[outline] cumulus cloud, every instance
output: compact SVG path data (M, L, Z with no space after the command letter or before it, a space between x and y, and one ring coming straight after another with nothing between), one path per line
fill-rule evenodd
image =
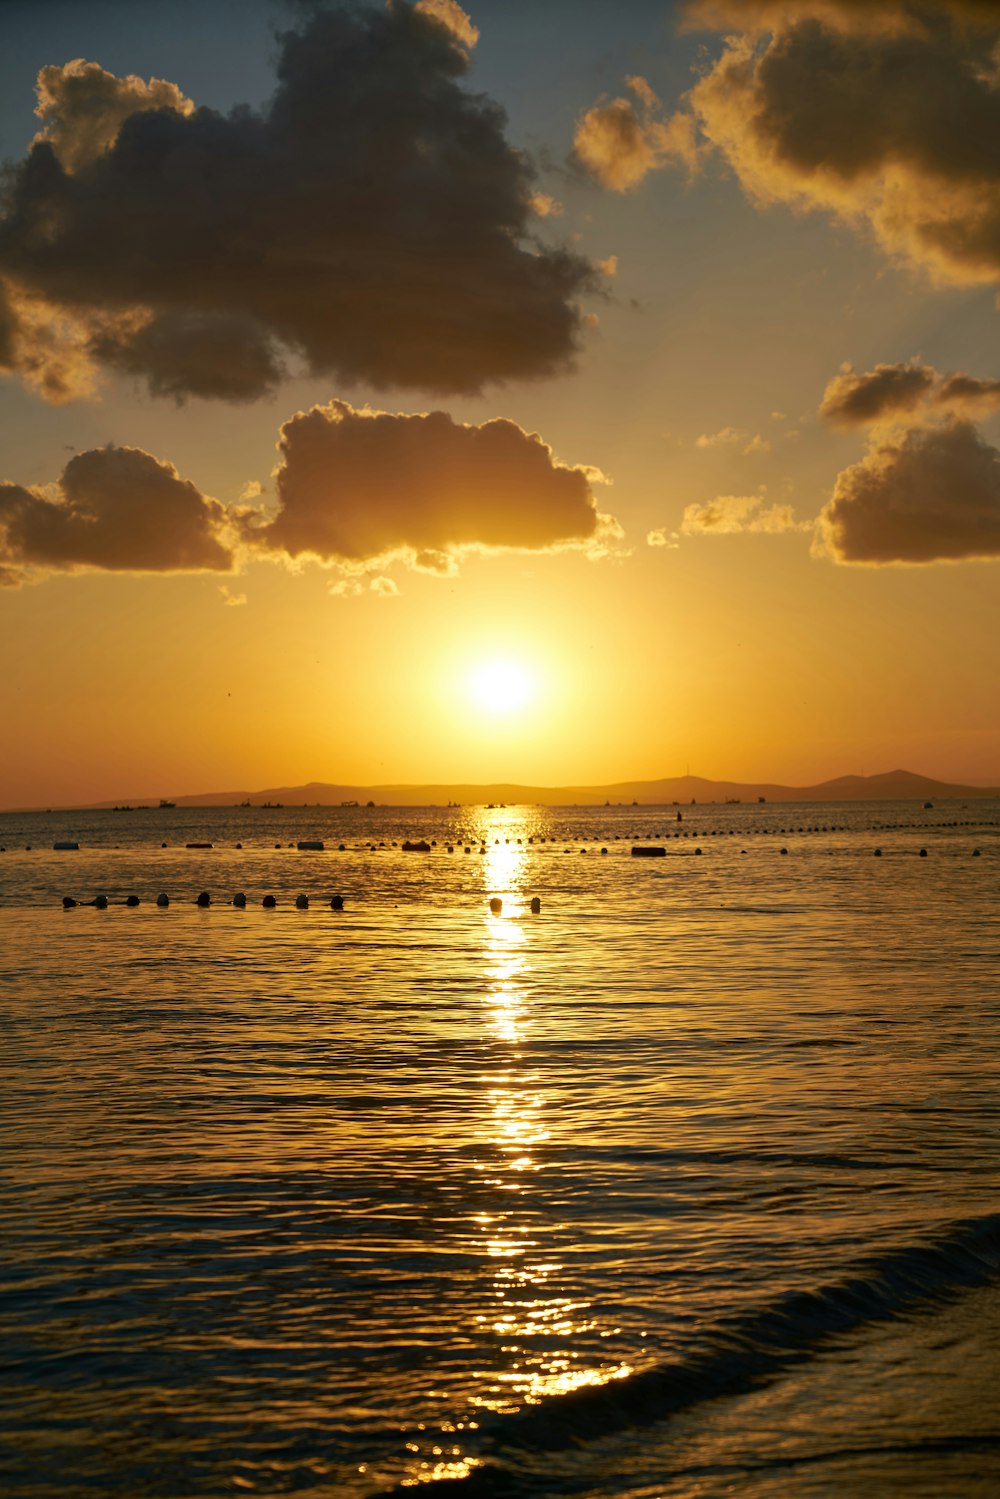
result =
M382 387L412 387L440 393L476 393L490 382L551 375L569 368L584 328L578 297L602 279L584 256L531 239L538 199L531 162L506 141L504 112L490 98L462 87L476 33L456 0L399 1L390 7L327 6L280 38L277 90L263 110L197 108L165 80L120 79L82 60L43 69L38 88L42 129L25 159L9 170L0 207L0 273L14 294L81 328L73 357L142 377L156 394L247 400L273 389L289 352L315 373Z
M790 504L774 504L765 508L764 497L760 494L748 496L720 496L708 502L688 504L684 510L680 530L684 535L727 535L745 533L777 534L792 530L812 529L812 522L797 522Z
M271 520L252 519L245 522L245 539L254 548L288 560L306 557L348 568L364 568L379 559L398 557L425 571L448 572L465 551L501 549L547 550L572 545L593 545L616 532L616 522L598 512L591 486L603 478L595 469L561 463L537 434L529 434L509 420L495 419L478 426L456 423L444 412L402 415L355 409L337 399L294 416L281 427L276 485L278 510Z
M880 564L903 563L915 564L1000 557L1000 451L986 443L970 422L953 418L937 425L911 427L886 437L875 436L864 459L839 474L832 497L821 513L816 550L842 563Z
M62 572L89 569L136 572L229 571L234 559L226 540L226 514L222 506L178 475L176 468L139 449L111 446L76 454L67 464L57 484L44 489L0 482L0 577L6 571L9 581L20 582L27 576L26 569L42 572Z
M654 528L647 533L647 545L653 548L666 548L677 549L676 533L667 531L666 528Z
M645 79L636 75L625 80L634 98L621 98L595 104L582 115L577 124L574 137L575 156L593 177L605 187L618 192L625 192L636 186L652 171L670 162L680 162L693 169L697 161L694 123L686 114L664 115L661 103Z
M984 414L1000 408L1000 380L979 378L960 372L943 375L930 366L915 358L905 362L878 364L873 371L858 373L849 364L826 386L819 414L835 425L843 427L867 426L890 421L900 421L914 414L922 418L931 413L962 415Z
M854 33L884 34L919 33L922 29L920 13L942 13L961 20L965 24L995 25L996 19L996 0L689 0L680 8L685 29L767 31L792 18L818 20L831 27Z
M975 284L1000 277L1000 91L997 87L997 11L992 7L992 27L966 24L973 19L989 20L989 6L805 4L707 5L698 8L702 22L741 25L743 34L727 39L721 58L692 88L687 102L703 138L725 155L748 195L759 204L782 202L798 209L824 209L852 223L867 223L885 251L948 282Z
M693 165L714 148L725 158L753 203L825 211L855 226L866 225L887 254L944 282L974 284L1000 279L1000 11L995 0L694 0L681 14L686 27L726 31L721 57L703 71L678 112L668 118L640 89L636 102L621 98L588 111L578 126L577 154L605 186L623 192L651 172L680 158Z
M34 141L48 143L66 172L75 173L95 161L112 147L126 118L148 110L168 109L182 115L192 115L195 105L172 83L158 79L143 80L132 74L120 79L97 64L76 59L62 66L44 66L38 74L36 115L44 122Z

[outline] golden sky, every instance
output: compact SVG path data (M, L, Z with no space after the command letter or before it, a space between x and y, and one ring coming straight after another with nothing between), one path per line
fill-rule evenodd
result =
M9 163L0 204L0 626L3 642L0 807L325 781L355 784L507 780L553 785L681 775L797 783L903 767L958 782L999 782L1000 383L994 353L1000 271L1000 15L986 0L623 0L623 4L432 0L352 7L224 0L8 0L0 9L0 150Z

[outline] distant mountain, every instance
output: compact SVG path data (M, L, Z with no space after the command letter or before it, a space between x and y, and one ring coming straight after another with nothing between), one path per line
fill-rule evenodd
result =
M315 805L338 806L347 803L405 806L458 804L477 805L492 803L562 805L642 804L649 805L704 803L733 801L756 802L762 797L768 802L850 800L916 800L988 798L1000 796L1000 788L946 783L901 769L872 776L845 776L802 788L777 784L715 781L695 776L584 786L550 787L503 783L350 786L321 782L251 791L241 790L175 796L171 799L180 807L279 804L286 807ZM112 807L111 801L98 806Z

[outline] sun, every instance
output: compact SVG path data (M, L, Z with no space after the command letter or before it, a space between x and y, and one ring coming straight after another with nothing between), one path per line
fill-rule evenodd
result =
M498 658L481 662L474 667L470 679L470 689L473 700L483 709L499 715L512 714L526 707L534 696L534 680L530 670L520 663L510 659Z

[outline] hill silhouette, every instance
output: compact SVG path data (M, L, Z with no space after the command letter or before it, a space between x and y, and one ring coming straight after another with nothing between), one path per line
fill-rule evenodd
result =
M936 798L987 798L1000 796L1000 787L947 783L902 769L869 776L847 775L801 788L768 782L747 783L711 780L696 776L557 787L500 782L490 783L391 784L360 786L315 781L296 786L275 786L253 791L242 789L170 797L177 806L233 806L244 804L281 803L284 807L351 803L399 806L502 803L511 804L578 805L626 804L659 805L736 801L757 802L761 797L770 802L850 800L932 800Z

